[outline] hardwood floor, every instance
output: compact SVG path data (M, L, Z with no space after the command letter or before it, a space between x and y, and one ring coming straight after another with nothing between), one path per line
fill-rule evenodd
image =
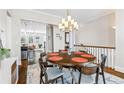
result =
M27 75L27 71L28 61L27 60L23 60L22 63L22 64L19 68L19 77L18 84L26 84ZM105 72L107 72L114 75L124 79L124 73L119 72L109 68L105 68Z
M106 73L107 72L111 74L119 77L124 79L124 73L119 72L109 68L106 68L104 69Z
M28 61L26 60L22 60L22 64L19 68L19 77L18 84L26 84L27 72Z

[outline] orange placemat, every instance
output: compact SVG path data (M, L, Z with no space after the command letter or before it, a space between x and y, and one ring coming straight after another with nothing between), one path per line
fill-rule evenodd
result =
M58 56L55 56L48 58L48 60L53 61L59 61L63 59L63 57Z
M72 57L72 61L77 62L87 62L89 61L85 58L78 57L74 57L73 59Z

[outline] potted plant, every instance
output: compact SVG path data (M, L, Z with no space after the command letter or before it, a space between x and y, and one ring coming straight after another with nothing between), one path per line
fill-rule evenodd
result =
M4 48L0 48L0 60L4 60L2 59L10 57L10 49Z

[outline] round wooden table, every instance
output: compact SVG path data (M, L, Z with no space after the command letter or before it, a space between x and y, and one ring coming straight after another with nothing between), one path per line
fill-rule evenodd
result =
M81 65L88 62L93 62L96 58L96 57L92 55L87 53L87 54L83 52L72 52L71 55L67 55L69 54L66 52L56 52L52 53L48 53L47 56L47 60L52 63L57 64L61 66L76 66ZM81 62L82 61L78 62L77 62L72 59L76 58L78 59L79 58L85 59ZM55 57L56 60L52 60L52 57L54 59ZM58 60L56 59L59 58Z

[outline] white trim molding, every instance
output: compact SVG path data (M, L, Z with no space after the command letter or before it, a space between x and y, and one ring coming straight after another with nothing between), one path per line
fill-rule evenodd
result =
M115 66L115 70L120 72L124 73L124 68L123 67Z

